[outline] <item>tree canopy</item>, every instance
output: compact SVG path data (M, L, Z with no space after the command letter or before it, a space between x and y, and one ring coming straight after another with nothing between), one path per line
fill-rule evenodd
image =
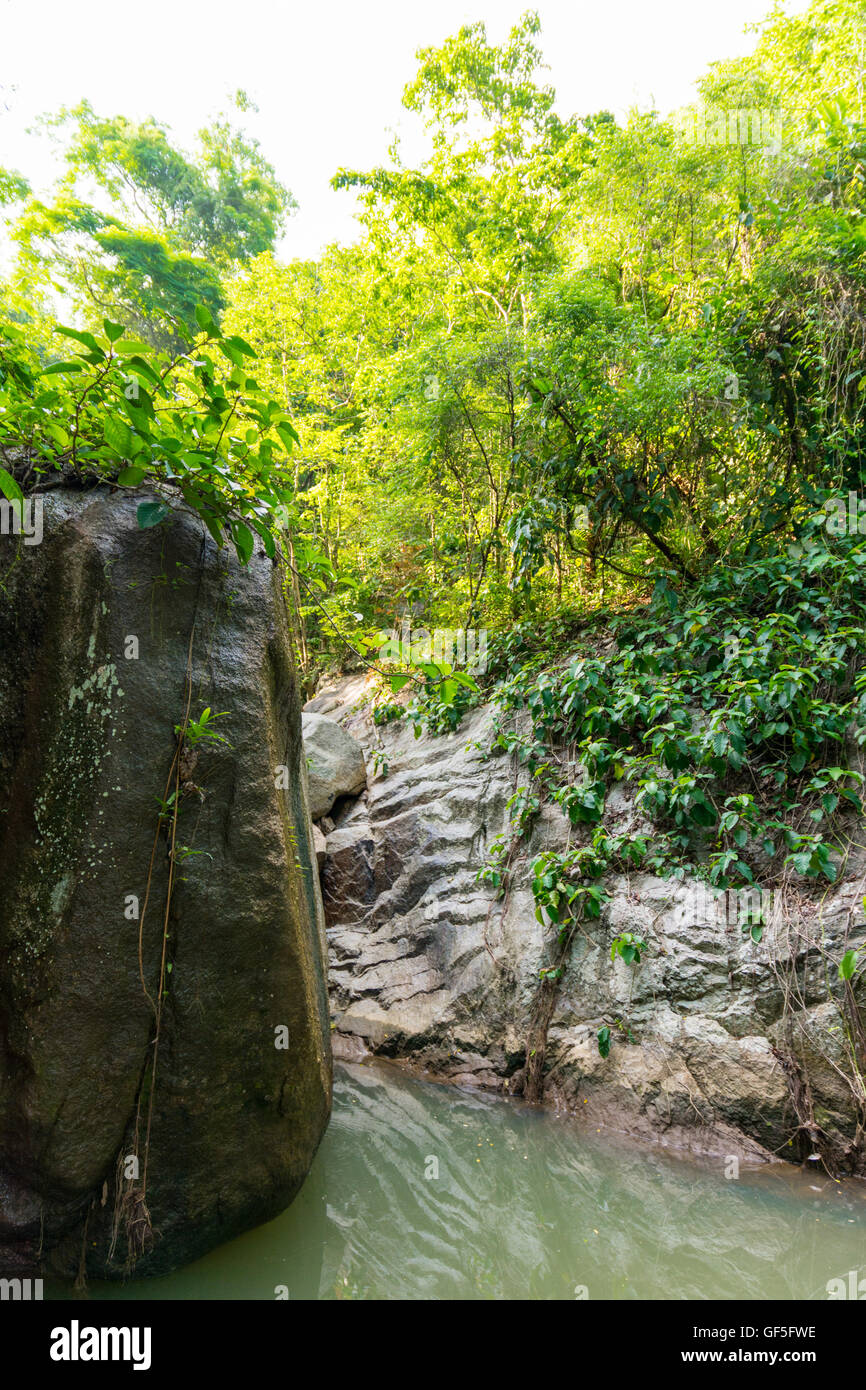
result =
M834 826L859 796L842 748L848 723L860 716L864 639L860 512L866 439L866 125L863 112L865 0L817 0L800 16L771 15L748 57L716 63L699 81L699 100L682 112L562 113L544 72L539 17L529 12L497 46L481 24L468 24L439 48L422 50L402 102L426 124L427 156L410 168L396 141L381 168L337 170L333 186L360 192L362 232L356 244L286 263L277 257L279 226L293 202L258 148L224 117L204 129L194 156L179 149L165 124L99 117L86 101L47 122L62 144L65 173L49 199L37 196L18 173L0 172L0 188L22 256L1 291L7 326L0 341L0 485L8 498L71 470L133 488L145 480L174 487L242 557L278 538L290 560L300 656L308 683L349 649L369 656L408 613L425 628L486 629L501 698L533 712L534 734L518 751L535 783L560 799L575 823L603 831L604 785L629 775L668 839L645 851L660 864L687 853L690 834L712 834L706 869L719 883L750 881L752 839L799 873L832 877ZM382 719L408 713L427 728L454 727L481 681L419 660L427 685L420 703L394 702L407 671L383 681ZM579 791L551 771L550 740L572 740L594 775ZM64 353L46 284L76 306L76 356ZM599 623L618 633L620 658L596 667ZM594 868L622 856L606 833L592 851ZM122 383L133 376L144 395L130 404Z

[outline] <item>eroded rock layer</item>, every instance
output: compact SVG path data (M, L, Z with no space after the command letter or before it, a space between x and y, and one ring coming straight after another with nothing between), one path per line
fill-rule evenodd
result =
M863 864L854 854L838 884L824 897L796 902L775 893L760 943L742 930L731 904L694 879L661 879L637 873L607 881L611 898L599 920L581 924L555 1002L547 1037L544 1095L584 1114L589 1124L608 1125L709 1152L798 1157L831 1141L841 1153L855 1137L860 1099L835 964L842 952L863 942ZM337 1054L350 1058L368 1051L404 1058L453 1081L519 1093L542 967L549 964L552 930L537 921L527 866L542 849L565 849L577 836L554 805L546 808L512 862L513 886L501 902L475 878L495 837L509 834L507 803L518 785L518 770L507 756L487 758L493 715L489 708L476 711L455 734L416 740L404 722L372 726L364 684L356 678L331 697L328 710L387 764L387 775L372 775L368 789L328 835L323 887L331 955L331 984ZM618 831L646 832L626 789L619 787L608 798ZM611 941L627 930L649 943L639 966L611 959ZM610 1055L601 1056L597 1032L610 1027Z

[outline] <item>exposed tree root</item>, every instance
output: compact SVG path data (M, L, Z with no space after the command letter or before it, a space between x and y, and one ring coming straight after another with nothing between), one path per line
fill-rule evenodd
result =
M523 1094L526 1100L534 1104L540 1103L543 1098L544 1084L544 1068L548 1030L552 1017L559 989L558 981L544 979L539 989L527 1039Z

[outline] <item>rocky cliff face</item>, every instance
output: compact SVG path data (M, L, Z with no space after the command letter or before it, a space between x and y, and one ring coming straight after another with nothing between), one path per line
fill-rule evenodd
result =
M321 906L307 802L299 707L278 571L260 554L245 567L215 545L191 515L143 532L135 520L138 497L63 489L45 496L43 542L27 549L12 537L0 538L0 1264L6 1272L39 1263L74 1274L83 1258L90 1273L121 1275L131 1255L140 1255L136 1272L161 1271L185 1262L286 1207L304 1179L329 1115L331 1070ZM177 778L177 825L173 826L175 730L187 711L194 721L210 706L223 739L188 743Z
M840 883L820 901L774 894L760 944L743 933L729 899L716 900L703 883L636 875L607 883L612 896L600 920L581 925L546 1034L545 1096L586 1116L587 1123L645 1134L700 1151L795 1158L833 1145L837 1156L853 1143L862 1098L839 1000L835 961L863 940L863 863L854 859ZM322 882L329 938L336 1051L349 1059L370 1051L406 1059L457 1082L515 1093L522 1087L526 1045L538 1000L539 968L549 963L552 931L537 922L527 865L543 849L563 849L575 835L554 805L545 810L515 863L514 887L501 902L475 880L493 839L507 830L506 803L517 787L518 774L508 757L481 758L490 741L491 710L479 710L453 735L416 741L403 722L375 729L369 720L362 681L354 681L317 703L371 749L378 743L389 768L330 830ZM649 943L639 965L611 959L611 939L630 930ZM643 831L625 790L611 793L619 831ZM596 1034L609 1026L611 1054L602 1058Z

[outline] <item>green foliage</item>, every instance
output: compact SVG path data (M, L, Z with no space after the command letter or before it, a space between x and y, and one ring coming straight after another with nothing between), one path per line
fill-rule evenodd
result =
M568 943L573 922L599 916L605 900L604 875L633 868L680 876L688 869L721 888L772 881L788 874L835 882L852 816L862 816L862 773L844 765L846 736L866 741L866 589L862 581L866 542L858 535L830 540L817 519L802 519L799 541L781 554L714 572L699 585L679 589L662 579L646 609L609 621L616 644L601 657L591 650L545 664L511 641L499 665L506 672L495 693L502 712L492 751L509 751L532 778L514 799L512 847L498 841L478 878L504 894L514 842L528 834L544 796L558 804L585 841L561 855L547 850L531 863L537 920L554 924L560 946ZM647 834L626 836L607 826L609 789L626 781L648 826ZM626 931L613 939L611 954L638 964L646 943ZM759 944L765 925L760 907L749 906L740 921L741 930Z
M849 949L844 955L838 966L838 970L839 978L843 981L849 981L854 977L858 962L858 952L853 949Z
M626 965L640 964L642 954L647 948L646 942L631 932L623 932L616 936L611 945L611 959L612 963L619 955Z
M429 659L430 640L424 640L410 647L405 654L407 658L404 670L384 672L384 680L395 695L409 686L418 692L407 705L386 701L377 703L373 710L373 721L377 726L403 716L412 723L416 739L425 731L435 735L452 731L457 728L466 712L479 703L481 695L477 680L466 671L457 670L447 661L435 662ZM386 634L378 633L361 644L372 650L383 647Z
M272 247L292 200L255 144L221 118L199 132L199 153L191 158L172 143L167 128L152 119L135 124L124 117L102 118L86 101L43 122L63 142L66 171L50 204L32 196L14 228L26 262L47 272L59 289L86 304L92 327L106 314L119 318L127 331L146 338L154 346L176 352L191 344L196 332L195 306L201 304L216 318L225 305L223 276ZM80 195L95 188L117 211L110 213ZM16 185L12 191L19 198L24 191Z
M175 507L183 505L200 515L219 547L230 541L244 564L250 559L256 535L270 557L276 554L274 535L278 509L291 508L293 494L284 477L285 459L297 438L289 417L250 374L253 351L239 336L221 336L205 307L195 311L201 328L194 354L176 359L125 337L122 326L105 319L101 335L69 328L57 329L71 355L45 367L28 351L25 331L11 324L0 328L0 489L11 498L36 485L47 486L54 475L109 481L132 489L144 484L160 493L159 500L141 502L137 514L142 529L163 523Z
M137 511L141 527L166 525L179 494L247 562L258 537L271 555L277 528L290 562L299 654L309 679L343 657L347 636L369 653L411 613L429 626L489 629L492 664L486 675L412 654L381 673L390 693L373 712L376 724L405 716L417 734L454 732L467 710L493 695L504 715L494 748L514 754L526 778L510 803L511 823L479 877L503 894L515 852L548 799L573 827L573 848L532 861L535 908L564 951L577 923L600 918L608 872L699 873L720 889L799 876L817 885L836 882L850 818L862 813L862 778L845 750L852 737L866 743L864 544L855 503L866 487L866 132L862 106L863 0L815 0L801 16L772 15L749 56L715 64L699 83L700 103L674 115L561 114L543 75L539 17L527 13L498 46L479 23L422 52L402 100L426 124L426 153L408 168L396 140L381 168L337 171L333 185L360 192L364 232L360 244L280 266L271 250L290 199L257 147L223 117L202 132L195 156L180 150L159 122L99 117L86 102L55 117L67 171L50 199L40 200L16 174L0 173L0 201L24 207L13 227L23 258L2 294L9 326L0 340L0 492L12 502L59 471L148 491ZM60 287L85 315L60 358L42 283ZM724 115L749 109L782 129L777 141L727 139ZM612 786L628 784L645 826L626 838L608 809ZM710 108L726 138L692 142L683 131ZM765 925L753 915L740 925L757 944Z
M185 743L194 748L199 744L208 741L217 742L227 744L227 739L213 728L213 721L218 718L225 717L225 712L216 713L206 706L198 720L191 718L187 720L185 728L180 725L175 726L175 732L178 736L183 732Z
M405 711L403 706L395 702L389 701L383 701L376 704L372 709L372 720L375 725L380 726L403 716Z
M486 626L504 639L517 623L536 631L566 609L582 616L646 601L656 584L697 583L717 566L739 566L780 552L799 536L802 518L834 491L860 487L866 402L862 131L857 103L860 0L844 0L768 26L752 58L716 66L702 84L703 103L788 111L790 63L803 87L779 150L764 144L690 144L676 122L643 112L621 125L603 112L564 119L541 78L538 18L528 15L495 47L481 25L467 25L438 49L424 50L403 102L426 119L429 156L408 169L396 144L387 167L338 173L334 183L362 191L366 241L284 269L264 254L233 287L229 323L255 345L269 389L282 392L300 430L298 532L313 538L347 583L330 582L304 616L311 645L330 652L334 626L357 635L423 605L429 625ZM829 107L809 55L817 43L834 78ZM696 787L682 786L679 799L688 813L702 804Z
M710 880L724 887L755 880L755 853L784 861L801 874L835 879L832 836L846 809L861 812L860 774L839 764L848 724L864 729L866 674L855 675L864 662L866 595L861 578L866 543L857 536L831 544L814 523L803 522L801 542L781 555L716 572L685 594L660 583L648 609L611 623L618 641L615 652L603 658L582 654L540 672L531 665L503 682L498 693L504 711L526 709L533 723L528 735L500 730L495 745L515 752L576 825L602 822L607 788L624 777L634 786L640 811L663 831L671 868L705 848ZM573 746L583 769L579 783L564 781L552 750Z
M422 668L424 683L422 690L406 707L406 718L412 723L415 737L419 737L425 731L434 735L455 731L467 711L480 703L480 692L474 679L465 673L442 669L433 664L425 664Z
M0 167L0 205L13 203L25 197L29 191L28 181L14 171Z
M560 854L553 851L545 851L533 861L531 886L536 904L536 919L543 924L545 914L557 926L561 940L565 938L575 917L598 918L609 895L598 882L586 882L599 878L605 866L604 849L600 841L596 838L591 845Z
M374 776L387 777L389 770L389 762L387 757L381 749L374 748L371 755L374 771Z

